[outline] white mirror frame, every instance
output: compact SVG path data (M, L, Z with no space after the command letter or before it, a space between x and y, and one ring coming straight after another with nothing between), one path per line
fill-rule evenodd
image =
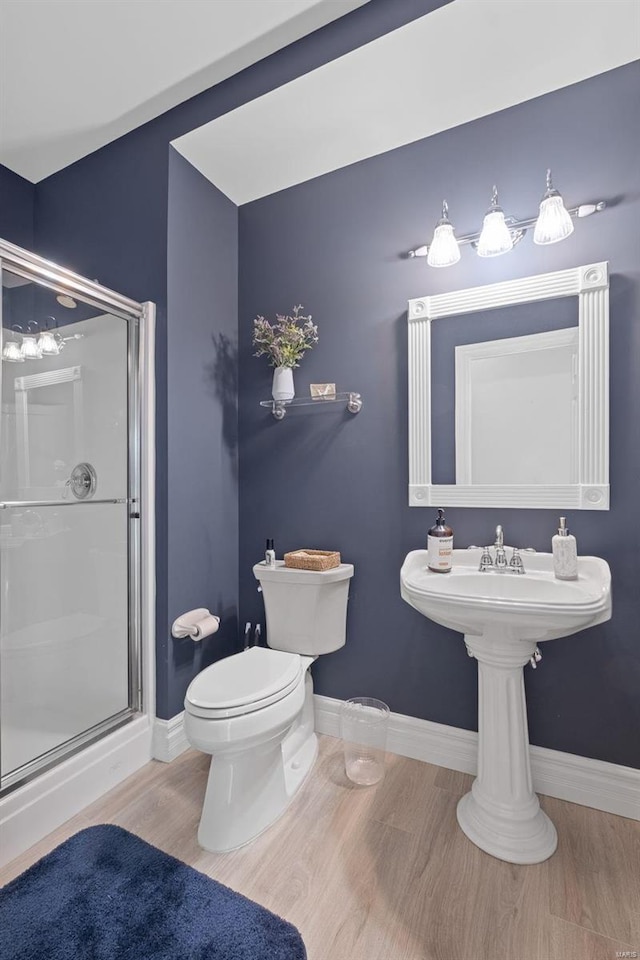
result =
M609 510L609 289L608 262L601 262L560 271L410 300L408 306L409 348L409 506L443 506ZM436 320L484 310L577 295L579 304L578 419L579 472L578 483L563 485L439 485L431 483L431 323Z

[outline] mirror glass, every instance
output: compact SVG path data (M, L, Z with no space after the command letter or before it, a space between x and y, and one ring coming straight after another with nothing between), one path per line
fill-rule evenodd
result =
M578 403L578 297L572 297L454 316L431 323L431 374L432 396L431 425L432 479L435 484L506 484L577 483Z
M477 506L570 509L608 509L609 383L608 351L609 265L604 262L416 299L409 302L409 503L413 506Z

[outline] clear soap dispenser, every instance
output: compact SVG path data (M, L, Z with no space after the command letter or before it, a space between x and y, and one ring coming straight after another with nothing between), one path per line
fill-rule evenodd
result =
M574 580L578 578L577 550L576 537L570 534L567 526L565 517L560 517L558 532L552 539L552 548L554 572L556 578L563 580Z

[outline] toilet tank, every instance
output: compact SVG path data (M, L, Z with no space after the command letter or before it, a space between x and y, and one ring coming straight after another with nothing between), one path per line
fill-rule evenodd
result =
M285 567L284 561L277 561L274 568L260 562L253 567L254 576L260 581L263 595L266 616L268 645L274 649L313 656L331 652L343 646L346 639L346 620L349 582L354 572L353 564L342 564L330 570L319 572L302 570Z

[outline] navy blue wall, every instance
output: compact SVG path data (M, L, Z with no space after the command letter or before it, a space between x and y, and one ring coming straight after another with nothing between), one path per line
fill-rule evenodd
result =
M632 766L640 766L638 544L640 540L640 380L640 263L640 133L636 119L640 69L637 63L259 200L240 209L239 371L240 375L240 577L242 614L255 619L262 613L250 567L261 556L265 536L274 536L279 553L300 546L338 549L355 567L346 647L313 665L317 693L338 697L376 695L400 713L472 729L477 722L476 663L468 658L460 636L432 624L401 601L398 570L407 551L423 546L433 511L407 507L407 368L406 301L411 298L609 259L611 272L611 512L576 512L569 518L582 554L599 554L609 561L614 577L614 616L610 623L546 645L540 670L526 675L531 741L536 744ZM537 209L548 164L568 203L619 198L603 215L578 223L574 235L560 246L535 247L529 235L510 256L485 261L465 247L460 264L447 270L429 270L424 260L403 260L398 254L429 239L444 196L460 235L479 227L495 181L507 212L526 217ZM269 316L302 302L318 324L320 342L296 372L298 392L307 394L309 382L328 381L363 394L364 408L356 417L327 410L293 411L279 424L257 402L270 394L270 369L251 354L251 320L258 313ZM504 525L508 542L549 550L559 511L460 509L446 511L459 546L489 542L498 521Z
M167 387L168 407L168 618L170 622L186 610L206 605L222 618L219 632L201 644L158 636L158 716L169 717L181 711L185 690L194 674L213 660L235 651L237 641L238 545L237 423L237 342L238 210L234 204L172 148L169 162Z
M167 711L177 712L191 671L197 669L197 658L191 663L178 656L174 672L168 668L167 649L170 624L170 579L168 531L171 520L167 479L174 452L168 447L167 396L167 334L174 321L189 339L191 318L179 310L176 318L167 317L167 245L170 142L204 123L449 2L443 0L372 0L367 4L254 65L39 183L36 188L35 239L30 246L42 255L136 299L156 301L157 307L157 378L156 523L157 643L159 651L157 696L160 716L168 716ZM208 501L190 504L194 517L213 509L226 489L219 490L212 484ZM215 545L221 556L229 557L232 547L227 542ZM202 332L197 319L195 341L199 343ZM195 365L201 361L196 349L193 355ZM179 516L183 522L186 508L181 506Z
M35 191L34 185L7 168L0 164L0 238L32 250L34 242L34 213Z

